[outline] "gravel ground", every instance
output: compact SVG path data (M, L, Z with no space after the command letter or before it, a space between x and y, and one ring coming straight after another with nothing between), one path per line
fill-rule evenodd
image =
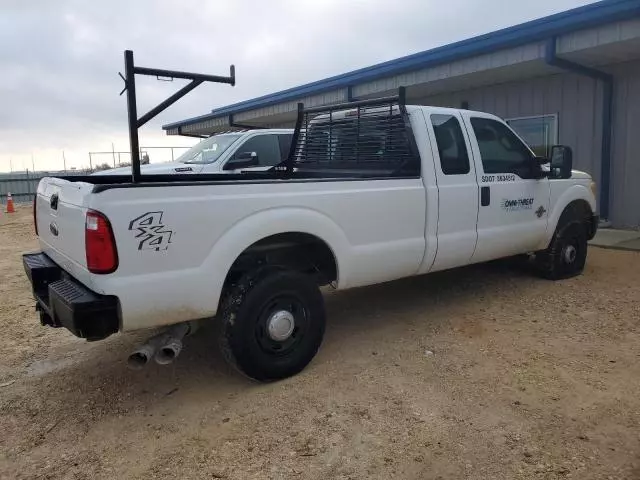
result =
M0 323L4 328L0 366L0 479L46 478L83 479L87 478L362 479L525 479L639 479L640 473L640 258L639 253L591 249L584 276L553 284L499 262L326 296L329 322L323 347L311 365L297 377L271 384L253 384L226 366L207 331L188 339L185 351L174 365L131 372L125 368L126 356L146 335L114 336L102 342L87 343L64 331L39 326L19 253L37 249L29 209L22 208L14 215L0 214Z

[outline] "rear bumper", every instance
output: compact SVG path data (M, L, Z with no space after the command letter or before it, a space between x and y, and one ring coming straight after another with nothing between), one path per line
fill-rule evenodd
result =
M599 225L600 217L596 214L592 214L590 220L588 227L589 227L588 234L588 240L590 240L594 238L597 232Z
M75 335L88 340L98 340L103 339L119 330L119 306L117 297L101 295L88 289L72 278L46 255L42 253L23 254L23 264L27 275L32 285L33 294L36 300L36 308L40 314L40 320L42 324L58 328L65 327Z

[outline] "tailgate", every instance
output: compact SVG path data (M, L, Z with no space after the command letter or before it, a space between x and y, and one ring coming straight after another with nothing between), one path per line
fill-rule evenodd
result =
M36 203L36 219L39 239L42 250L67 272L77 277L86 272L85 235L85 215L93 185L82 182L70 182L59 178L45 177L39 182Z

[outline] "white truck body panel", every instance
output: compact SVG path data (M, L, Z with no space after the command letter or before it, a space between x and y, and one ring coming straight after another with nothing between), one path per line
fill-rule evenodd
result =
M421 159L421 176L417 178L322 180L283 180L194 183L186 185L160 185L120 186L92 193L93 184L50 178L42 179L38 190L37 219L42 250L77 280L95 292L118 297L121 309L121 330L126 331L215 316L227 273L240 254L256 242L276 234L291 232L311 234L329 245L337 265L337 287L341 289L362 286L546 248L565 205L576 199L586 200L595 212L595 199L590 189L591 177L578 172L569 180L529 179L491 179L491 206L480 206L485 174L470 119L475 116L504 122L491 114L429 107L407 107L415 140ZM91 274L86 268L84 245L84 216L89 208L101 212L111 221L120 262L116 272L104 275ZM431 115L452 115L459 120L470 162L470 172L459 175L445 175L442 170ZM505 215L504 200L525 199L519 206ZM58 212L52 212L49 205L53 193L59 196ZM49 231L54 221L59 229L57 237ZM540 207L540 216L532 213Z
M228 271L235 259L250 245L269 236L285 232L308 233L321 239L331 246L338 265L338 288L353 287L395 279L415 274L424 254L424 224L425 212L424 190L419 179L367 182L274 183L260 185L259 191L252 184L234 185L152 188L142 199L136 189L112 189L95 196L91 207L109 216L118 244L121 265L114 274L94 277L91 287L94 291L118 296L123 310L138 320L126 326L134 329L178 321L188 312L192 319L215 315L221 290ZM153 212L161 202L163 230L171 231L171 241L162 252L138 247L140 242L129 228L133 218L130 212ZM180 288L166 288L177 282Z

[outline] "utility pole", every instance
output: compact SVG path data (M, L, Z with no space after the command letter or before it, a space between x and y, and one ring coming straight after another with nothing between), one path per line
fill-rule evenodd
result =
M12 162L12 158L10 158L10 172L13 173Z
M115 149L113 141L112 143L111 141L112 149L113 167L116 168L116 162Z
M90 151L89 153L89 159L90 167L90 171L93 171L92 162L92 155Z
M64 172L66 173L66 160L64 150L62 151L63 163Z
M35 172L34 160L34 156L35 155L31 154L32 166L32 172Z

